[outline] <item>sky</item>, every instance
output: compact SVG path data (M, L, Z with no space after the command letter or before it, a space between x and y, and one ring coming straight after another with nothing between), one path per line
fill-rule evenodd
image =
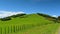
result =
M22 12L20 13L25 13L29 14L34 13L42 13L50 15L56 17L56 16L60 16L60 0L0 0L0 17L4 17L10 15L14 14L17 13L15 14ZM3 15L4 15L5 16L3 16Z

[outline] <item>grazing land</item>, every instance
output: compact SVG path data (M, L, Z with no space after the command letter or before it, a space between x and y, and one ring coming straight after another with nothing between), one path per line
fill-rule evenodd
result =
M25 15L23 18L19 17L13 18L11 16L12 19L8 21L1 21L0 19L0 34L55 34L56 30L58 29L59 23L55 23L54 21L51 21L44 17L36 14L27 14L29 15Z

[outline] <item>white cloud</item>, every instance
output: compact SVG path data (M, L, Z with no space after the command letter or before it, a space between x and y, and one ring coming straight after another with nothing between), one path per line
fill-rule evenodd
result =
M52 15L52 17L59 17L56 15Z
M19 11L19 12L7 11L0 11L0 18L1 18L13 15L24 13L25 12Z

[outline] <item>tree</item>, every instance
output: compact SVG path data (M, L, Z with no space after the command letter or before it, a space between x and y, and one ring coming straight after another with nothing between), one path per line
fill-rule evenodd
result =
M18 16L15 15L13 15L9 17L15 18Z
M51 16L46 14L40 13L36 13L39 15L45 17L51 17Z
M58 16L58 20L60 20L60 16Z
M53 17L49 15L41 13L36 13L39 15L44 17L49 20L54 21L56 23L57 22L57 18L55 17ZM59 18L60 20L60 17L58 17Z
M10 16L14 18L19 17L25 17L23 16L27 14L17 14L15 15Z
M5 21L11 20L11 18L9 17L3 17L5 18L1 18L0 20Z
M60 22L60 16L58 16L57 21Z

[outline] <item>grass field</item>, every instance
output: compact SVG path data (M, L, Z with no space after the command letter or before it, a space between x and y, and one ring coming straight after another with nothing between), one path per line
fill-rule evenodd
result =
M12 18L12 20L8 21L0 21L0 34L53 34L51 33L55 34L54 33L58 27L58 23L54 23L53 21L50 21L43 17L36 14L29 14L31 15L27 15L23 18L18 17L16 18Z
M13 34L55 34L56 31L59 25L57 24L47 24L49 25L45 25L36 27L23 31L15 33Z

